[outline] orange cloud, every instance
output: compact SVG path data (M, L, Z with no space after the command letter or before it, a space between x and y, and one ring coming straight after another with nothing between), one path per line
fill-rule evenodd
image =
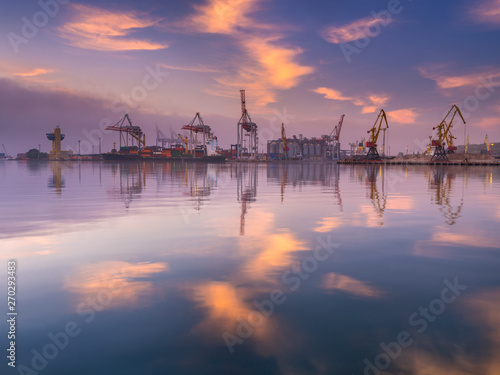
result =
M493 25L500 25L500 0L485 0L481 2L475 2L473 8L470 8L470 14L473 19L477 22L482 23Z
M374 95L370 95L369 98L371 102L375 105L380 107L385 105L389 98L388 96Z
M342 275L331 272L323 276L322 287L331 291L341 291L363 297L379 297L383 295L383 292L376 288L371 286L367 283L357 280L348 276Z
M366 101L360 98L344 96L340 91L333 89L324 87L320 87L313 90L315 92L323 95L327 99L343 101L352 101L354 105L359 106L363 106L361 112L362 114L373 113L376 111L378 106L382 106L389 100L389 96L383 95L371 94ZM368 105L367 101L372 103L374 105Z
M391 111L387 112L387 115L391 121L398 123L405 124L411 124L415 123L416 118L418 115L415 111L415 109L401 109L399 110Z
M333 100L348 101L354 100L353 98L349 97L343 96L341 92L333 89L331 89L324 87L320 87L312 91L324 95L325 98Z
M279 38L270 38L264 39L255 37L244 40L244 45L249 54L254 54L256 59L260 65L265 70L264 74L270 81L275 88L286 89L296 86L300 77L310 74L315 70L311 67L301 66L293 60L304 51L298 48L292 48L278 47L272 43Z
M169 267L167 263L138 263L134 264L120 261L105 261L95 264L90 264L84 265L75 270L65 283L65 288L83 297L91 297L95 298L101 294L106 295L107 301L106 307L114 307L126 305L131 306L138 303L142 298L152 294L154 285L152 282L141 280L154 274L168 271Z
M341 226L342 222L340 218L334 217L327 217L321 220L316 224L321 225L315 228L314 229L315 232L324 233L326 233L332 230Z
M238 318L246 318L252 310L244 303L245 292L228 283L224 282L217 282L213 282L205 283L194 287L193 294L193 299L203 307L208 310L208 322L205 324L215 325L220 329L231 330L237 322Z
M243 87L254 97L258 98L256 105L264 106L269 103L276 101L276 90L283 89L288 89L298 85L302 76L310 74L315 70L311 67L303 66L295 62L296 57L303 52L301 49L288 47L276 46L274 43L280 39L276 37L270 38L250 37L246 35L237 39L247 58L244 63L237 66L234 74L216 78L218 85L213 89L206 90L210 93L214 95L234 98L235 92Z
M373 113L377 110L377 107L373 106L367 106L363 107L361 112L362 114Z
M349 42L364 38L368 35L367 30L372 26L380 22L381 20L376 18L370 17L357 20L349 24L341 26L332 26L325 29L322 34L325 39L326 40L331 43L337 44Z
M306 250L305 244L297 239L293 234L286 232L283 233L269 234L262 239L265 239L266 247L247 264L244 267L252 277L259 280L263 280L271 276L279 270L291 265L293 253L302 250Z
M148 50L155 50L169 47L165 44L142 40L134 39L129 37L135 30L148 27L155 26L158 22L148 18L141 14L131 12L127 13L122 12L116 13L111 11L89 6L78 4L72 4L71 6L76 15L74 20L65 24L58 29L60 36L68 40L73 46L86 49L105 51Z
M193 26L202 32L210 33L231 34L238 28L253 26L253 21L246 15L255 10L257 1L255 0L209 0L207 4L203 5L195 5L193 6L197 13L192 16L190 20Z
M412 197L410 196L389 196L391 197L387 200L386 209L397 210L411 210L414 206L414 202Z
M55 71L51 69L37 68L26 72L14 73L15 76L26 77L33 77L35 76L47 74L52 72Z

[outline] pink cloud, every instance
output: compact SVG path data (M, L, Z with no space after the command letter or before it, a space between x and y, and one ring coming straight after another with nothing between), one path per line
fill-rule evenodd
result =
M473 7L470 8L469 13L473 20L477 22L491 25L496 26L500 25L500 0L485 0L480 2L475 2Z
M416 118L418 115L415 110L414 108L410 109L403 109L392 111L387 112L387 115L391 121L402 124L411 124L415 123Z
M320 87L313 90L315 92L323 95L327 99L343 101L349 101L354 100L353 98L344 96L342 94L340 91L324 87Z
M331 26L325 29L322 34L325 40L331 43L336 44L345 43L361 39L369 35L371 36L368 30L372 26L382 21L378 18L370 17L360 19L345 25L339 26Z
M500 126L500 118L498 117L485 117L475 124L476 125L482 128L496 128Z
M167 44L154 42L132 38L131 35L135 30L155 26L158 22L138 13L132 12L113 12L109 10L78 4L71 4L72 9L75 13L74 19L60 27L58 30L60 36L69 41L71 45L81 48L94 50L105 51L148 50L155 50L167 48Z
M440 89L449 89L465 87L478 87L483 86L487 88L500 87L500 70L496 69L491 69L489 70L485 69L481 72L463 75L450 75L436 69L420 67L419 70L420 74L424 77L435 81L437 85Z

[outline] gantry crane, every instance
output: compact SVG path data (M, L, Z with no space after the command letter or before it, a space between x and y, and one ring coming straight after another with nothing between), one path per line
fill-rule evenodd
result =
M286 153L289 149L287 146L287 139L284 125L282 122L281 133L282 137L283 151L283 157L285 158L287 157Z
M133 147L133 140L135 139L139 148L145 148L145 135L139 126L133 126L128 114L125 114L123 118L119 120L116 124L106 127L105 130L120 131L120 149L122 146L122 141L125 143L124 146L129 146L129 136L132 137L131 143Z
M340 144L339 140L340 134L342 128L343 122L345 116L346 115L342 114L339 121L338 125L336 125L330 134L328 139L333 141L332 146L332 159L336 159L339 160L340 158Z
M237 125L237 159L242 159L244 134L243 131L245 131L249 137L249 141L248 152L250 158L255 158L257 155L258 140L257 133L257 125L253 123L249 114L246 107L245 90L240 90L241 108L242 114L239 121Z
M366 145L369 149L366 158L372 160L381 160L380 156L377 150L377 142L383 122L384 120L386 125L385 129L389 128L387 119L385 111L381 109L377 118L372 128L366 133L371 133L369 140Z
M189 142L191 145L191 150L193 157L195 154L195 149L198 142L198 133L201 132L203 136L203 150L206 155L206 137L210 138L212 135L210 126L204 124L203 120L198 112L189 124L182 127L183 130L189 130Z
M431 145L435 147L434 153L430 161L448 161L448 157L444 148L445 144L445 141L447 141L450 147L450 141L453 148L454 147L452 141L454 137L450 134L451 129L453 126L453 122L457 112L465 125L466 123L458 106L454 104L439 125L433 128L433 130L437 130L437 139L433 139ZM448 124L447 120L451 113L451 117Z
M156 138L156 145L158 148L160 144L163 149L165 149L167 145L167 144L174 145L180 143L180 139L177 134L175 134L171 129L171 137L169 138L156 126L157 137Z

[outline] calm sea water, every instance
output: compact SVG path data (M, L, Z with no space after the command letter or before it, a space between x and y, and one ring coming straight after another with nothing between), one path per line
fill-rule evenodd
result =
M328 163L298 163L259 165L233 164L217 165L170 163L0 162L0 238L2 262L0 293L7 313L7 260L14 258L17 263L16 369L9 367L6 312L0 337L2 374L288 374L500 374L500 169L493 167L404 167L339 166Z

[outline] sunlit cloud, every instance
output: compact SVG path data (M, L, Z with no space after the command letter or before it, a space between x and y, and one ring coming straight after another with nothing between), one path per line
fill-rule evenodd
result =
M389 99L389 97L387 96L374 95L370 95L369 98L371 102L375 105L379 107L384 106Z
M159 64L165 69L178 70L205 73L216 73L220 72L220 70L201 66L199 67L193 67L175 66L163 64Z
M288 232L268 234L260 240L267 245L247 263L244 268L251 277L258 280L263 280L273 276L277 272L281 271L286 267L291 265L293 261L293 253L302 250L306 250L305 244L296 238L294 234Z
M354 100L353 98L349 97L343 95L340 91L324 87L320 87L313 90L313 91L319 94L322 94L327 99L343 101L349 101Z
M477 22L486 24L496 26L500 25L500 0L483 0L481 1L475 1L472 7L469 8L469 13L473 20Z
M363 114L372 113L376 112L377 108L378 107L372 106L365 106L364 108L363 106L361 113Z
M379 18L369 17L366 18L360 19L345 25L341 26L331 26L325 29L322 33L324 39L331 43L337 44L351 42L365 37L370 34L368 30L372 26L382 21Z
M253 26L254 22L247 15L256 10L256 5L259 0L209 0L205 5L193 5L196 12L190 19L190 25L199 31L208 33L231 34L237 29Z
M218 329L232 330L237 322L237 319L245 317L250 313L250 310L244 301L246 294L244 290L240 290L231 284L226 282L220 282L212 281L194 287L192 297L200 306L208 310L208 323L212 325L216 325Z
M274 87L281 89L288 89L297 85L300 77L313 73L314 69L308 66L302 66L295 61L298 55L303 52L300 48L294 47L288 47L278 46L274 44L280 40L277 38L264 38L255 37L253 38L245 38L243 43L249 55L254 55L259 64L264 70L264 74Z
M361 114L367 114L376 112L377 108L383 106L389 100L389 96L385 95L379 95L375 94L369 95L367 99L363 99L359 97L351 97L343 95L341 91L325 87L320 87L313 90L315 92L324 96L326 99L342 101L351 101L354 105L358 106L362 106Z
M87 297L91 297L95 298L101 294L106 295L109 301L105 307L130 306L135 305L152 294L154 291L154 283L142 279L160 273L166 272L170 269L167 263L130 263L118 261L105 261L95 264L88 264L78 267L66 281L65 288L74 293L80 295L80 301Z
M244 63L235 67L235 73L216 78L217 86L206 91L214 95L233 98L238 89L245 88L251 96L258 98L255 104L263 106L276 101L277 90L289 89L298 85L302 77L313 73L314 69L308 66L303 66L295 61L303 51L298 48L292 47L276 46L280 38L274 37L265 38L245 36L238 40L239 46L247 58Z
M483 69L483 72L463 75L449 75L443 73L438 69L419 67L419 71L422 77L434 80L440 89L450 89L466 87L481 87L490 88L500 87L500 72L498 69L490 70Z
M403 109L392 111L388 111L387 113L387 117L388 115L390 121L402 124L411 124L415 123L416 118L418 115L415 110L416 109L413 108L409 109Z
M75 15L73 20L65 24L58 29L59 35L70 42L71 45L80 48L102 51L156 50L167 48L167 44L154 42L145 40L136 39L131 36L136 30L151 27L157 25L158 21L149 18L143 14L130 11L128 12L114 12L105 9L79 4L70 4Z
M314 228L314 231L317 232L322 233L326 233L341 226L342 222L340 218L336 217L324 217L326 218L322 218L319 222L317 222L318 227Z
M498 248L498 243L495 238L488 237L485 232L483 235L474 233L475 234L467 233L452 233L444 229L442 229L434 233L432 237L433 241L445 243L454 244L461 246L479 247L494 248Z
M330 272L323 276L322 287L330 291L340 291L362 297L379 297L383 295L383 292L367 283L357 280L348 276L343 275Z
M33 77L50 73L54 71L55 70L49 69L40 68L36 68L29 71L14 73L12 73L16 76L23 77Z
M43 255L41 256L52 254L58 252L60 249L60 244L50 236L44 235L35 235L19 236L12 238L1 238L1 248L6 250L0 255L0 259L10 259L14 257L17 259L24 258L30 258L36 256Z
M485 117L487 118L483 118L476 123L474 124L482 128L495 128L499 127L500 123L500 118L498 117Z
M366 221L364 225L365 227L370 228L382 226L384 225L384 220L383 216L384 214L383 209L379 210L374 210L376 209L372 206L368 205L361 205L360 207L360 211L362 215L365 219Z
M386 205L386 209L395 210L410 210L414 208L414 202L412 197L410 196L390 196L387 201Z

